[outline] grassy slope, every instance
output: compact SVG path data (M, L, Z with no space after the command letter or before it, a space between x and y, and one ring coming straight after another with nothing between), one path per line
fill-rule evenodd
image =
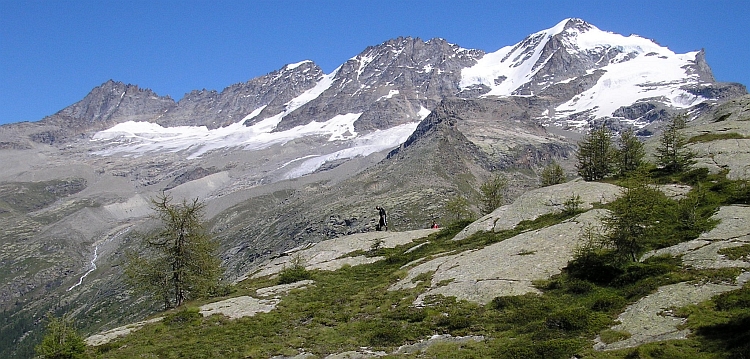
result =
M652 343L637 348L608 352L596 352L591 349L593 337L601 333L603 340L614 341L629 335L608 330L616 317L627 305L654 291L658 286L685 281L730 282L740 271L736 269L696 270L682 267L679 258L659 257L627 265L610 281L600 285L565 273L537 284L544 294L497 298L486 306L444 297L430 298L424 308L413 307L411 303L424 287L420 286L413 290L387 291L388 286L407 274L403 266L411 261L451 251L478 248L507 238L524 230L545 227L568 217L558 213L521 224L516 229L495 234L481 233L458 243L449 240L462 226L456 225L428 238L429 243L410 253L404 253L417 243L393 249L382 249L376 254L387 256L387 260L372 264L346 268L333 272L312 272L315 286L293 292L283 299L277 310L238 320L229 320L220 316L150 325L118 341L91 350L93 356L104 358L157 357L162 358L269 358L277 355L292 356L304 351L318 357L367 347L391 353L401 345L426 339L435 334L468 335L483 335L487 340L467 343L443 343L431 347L421 354L404 354L393 357L466 358L568 358L574 355L580 358L691 358L741 357L748 349L747 339L750 334L750 288L746 285L743 289L727 293L699 305L680 309L680 313L688 318L688 325L696 334L687 340ZM708 191L702 204L708 213L719 205L747 201L747 195L738 195L736 183L695 173L689 180ZM237 287L235 295L254 294L254 289L276 284L272 279L242 281ZM696 236L673 226L666 229L673 232L664 238L685 239ZM669 244L652 243L652 247Z

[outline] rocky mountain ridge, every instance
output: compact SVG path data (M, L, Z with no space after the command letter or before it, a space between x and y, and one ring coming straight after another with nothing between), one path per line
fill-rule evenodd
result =
M621 89L603 86L602 82L618 74L616 66L640 59L671 61L670 53L652 55L615 46L580 47L580 36L605 33L579 20L570 19L492 54L465 49L441 39L400 38L373 45L328 75L310 60L288 65L267 75L217 91L193 91L178 102L133 85L108 81L77 103L38 122L0 126L0 220L3 245L0 262L8 270L0 283L0 304L10 316L0 335L12 337L13 343L30 343L38 333L33 325L48 309L72 312L87 330L109 329L141 317L155 309L130 295L121 281L125 250L138 245L138 235L151 229L149 199L164 191L178 199L197 197L206 202L208 230L221 242L221 255L229 281L251 271L262 261L298 246L373 230L377 219L373 206L387 207L394 230L418 229L449 216L444 203L459 196L476 203L478 185L498 171L509 179L508 202L538 185L537 172L554 159L572 175L575 142L583 124L606 122L612 126L635 124L655 131L660 119L688 109L695 116L724 110L723 101L741 109L745 100L730 100L745 91L743 85L713 83L698 52L674 57L683 60L668 73L682 73L685 81L648 83L647 88L675 91L673 97L624 98L634 102L600 118L596 100L558 119L557 109L591 91L610 94ZM721 155L710 163L716 168L729 165ZM599 63L591 59L607 53L611 60ZM674 97L691 100L675 106ZM735 158L744 146L731 147ZM746 170L732 163L739 177ZM692 60L691 71L680 68ZM513 82L512 91L499 91Z

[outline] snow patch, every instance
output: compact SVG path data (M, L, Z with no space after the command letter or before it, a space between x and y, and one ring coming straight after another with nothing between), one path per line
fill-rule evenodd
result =
M389 92L388 94L381 97L376 101L379 101L385 99L389 99L396 95L400 93L399 90L389 90Z
M567 102L560 105L556 108L556 118L562 118L571 114L593 109L591 115L598 118L612 115L614 111L621 107L631 105L645 98L658 98L667 105L677 108L686 108L706 99L689 93L680 88L689 83L698 81L698 75L688 75L683 68L696 58L697 51L682 55L673 54L665 58L649 56L640 56L629 61L614 63L601 68L606 71L595 85Z
M316 98L323 92L330 87L338 69L323 77L316 86L285 104L285 110L277 115L266 118L250 126L244 126L245 122L257 116L266 106L261 107L253 111L241 121L228 126L211 130L204 126L188 126L164 127L153 123L128 121L97 133L92 137L92 141L106 143L107 148L93 153L104 156L122 153L138 156L151 152L173 152L186 151L190 152L189 158L197 158L209 151L229 147L242 147L249 150L266 148L276 144L282 144L294 139L310 135L331 135L331 140L346 139L357 135L353 130L353 123L360 114L339 115L322 124L317 122L280 132L272 132L284 116Z
M428 116L428 115L432 112L423 106L420 106L420 109L417 114L420 119L421 120L422 120Z
M351 147L325 155L317 156L305 160L284 176L285 179L297 178L315 171L327 162L353 158L359 156L367 156L374 153L398 147L402 143L414 132L419 122L415 122L401 125L385 130L377 130L371 133L357 138L353 140Z
M292 70L304 64L308 63L312 63L312 61L310 60L303 60L303 61L296 63L286 65L285 69L288 70Z

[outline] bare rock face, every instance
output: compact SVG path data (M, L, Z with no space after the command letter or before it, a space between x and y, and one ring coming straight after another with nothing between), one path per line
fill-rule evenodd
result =
M523 233L513 237L478 250L473 250L437 258L410 268L407 276L389 288L395 290L416 287L415 278L420 274L434 272L430 284L430 288L418 297L415 304L420 304L425 296L441 294L484 304L499 296L519 295L539 292L532 284L533 280L546 279L559 273L573 257L574 250L578 244L578 233L585 227L598 225L600 218L605 215L606 210L590 210L568 221L542 229Z
M661 287L656 292L645 297L627 308L618 318L619 324L610 329L630 333L630 338L607 344L598 340L594 347L598 350L612 350L632 347L651 342L675 339L685 339L690 331L679 327L685 323L685 318L676 317L671 313L670 308L677 308L706 301L719 294L741 288L750 278L750 273L744 272L731 283L720 284L710 283L678 283ZM718 253L722 249L746 245L750 244L750 225L747 220L750 216L750 206L724 206L712 218L718 220L719 224L713 229L694 240L646 253L641 260L654 256L664 255L681 256L683 265L700 269L719 268L750 268L750 263L746 260L730 260Z
M687 319L674 316L669 309L682 307L692 304L697 304L721 293L741 288L741 285L727 285L707 283L697 285L689 283L679 283L660 287L656 292L641 299L626 309L617 319L620 323L610 329L631 334L628 339L606 344L598 338L594 348L598 350L612 350L633 347L652 342L679 339L686 339L690 331L686 329L679 329L680 325L684 325Z
M246 82L232 85L219 92L212 90L193 91L185 95L176 105L160 117L157 122L164 126L190 125L195 126L205 126L210 129L226 126L238 122L253 111L263 106L265 112L256 117L255 121L261 120L266 117L265 113L272 115L282 111L282 106L286 103L314 86L323 76L322 70L311 61L305 61L300 63L287 65L280 69Z
M361 53L343 64L333 78L331 86L317 98L283 118L276 130L281 131L309 123L314 120L327 119L348 113L363 113L356 125L356 130L361 131L394 126L407 121L414 121L421 108L431 109L443 98L455 95L461 74L461 69L474 64L484 53L479 50L467 50L438 38L425 41L418 38L400 37L375 46L368 47Z
M511 229L523 220L532 220L544 214L556 212L563 209L565 201L570 199L574 196L578 196L582 202L581 209L590 209L594 203L607 203L617 198L620 194L621 188L610 184L594 182L587 182L579 180L552 186L544 187L527 192L516 199L513 203L500 207L491 213L472 223L457 234L454 240L460 240L480 231L490 231L497 232L503 230Z
M344 265L355 265L371 263L385 258L379 257L351 256L347 254L357 251L367 251L374 247L391 248L401 245L406 244L435 232L433 229L426 229L402 232L391 232L387 231L356 234L320 242L307 248L300 248L287 252L282 256L266 263L251 275L254 278L277 274L285 268L289 268L297 261L308 269L335 270L340 268Z
M84 137L96 131L107 129L119 123L130 121L145 121L149 122L175 106L175 102L169 97L159 96L149 89L142 89L136 85L126 84L109 80L94 89L80 101L50 116L46 117L37 123L32 124L29 136L35 142L47 144L53 144L57 142L67 142L74 139Z
M727 170L727 177L731 179L750 179L750 96L744 96L729 101L716 107L702 116L689 123L688 127L683 132L688 139L695 138L696 140L687 147L696 153L696 167L703 167L714 173ZM712 135L719 139L704 141L697 140L703 135ZM722 139L722 136L729 136L735 134L734 138Z

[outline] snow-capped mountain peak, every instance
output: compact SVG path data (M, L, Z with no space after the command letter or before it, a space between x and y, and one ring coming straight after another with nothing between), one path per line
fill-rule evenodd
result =
M710 98L731 96L745 88L717 86L700 52L678 54L648 39L635 35L626 36L602 30L580 19L571 18L528 36L518 43L490 53L462 48L441 38L424 41L418 38L401 37L368 47L327 75L313 62L308 60L289 64L264 76L228 87L222 91L194 91L149 122L158 123L162 128L131 123L101 132L94 137L103 148L98 153L141 153L151 151L186 151L192 158L225 147L261 148L303 137L324 137L334 142L348 142L376 132L399 128L412 128L443 100L452 97L535 97L525 105L525 117L566 126L584 126L594 119L612 118L638 126L669 115L664 109L687 108ZM179 131L165 128L188 125ZM406 136L399 130L395 140Z
M504 47L481 58L476 65L463 69L459 86L463 89L484 88L483 96L527 96L540 95L556 97L560 102L546 112L549 119L564 124L580 126L595 118L618 117L617 111L635 104L640 101L649 101L673 108L686 108L706 99L695 92L693 88L715 81L703 62L701 53L697 51L684 54L678 54L648 39L635 35L626 36L602 30L580 19L566 19L551 28L530 35L516 45ZM646 120L627 118L629 122L637 126L646 125Z

